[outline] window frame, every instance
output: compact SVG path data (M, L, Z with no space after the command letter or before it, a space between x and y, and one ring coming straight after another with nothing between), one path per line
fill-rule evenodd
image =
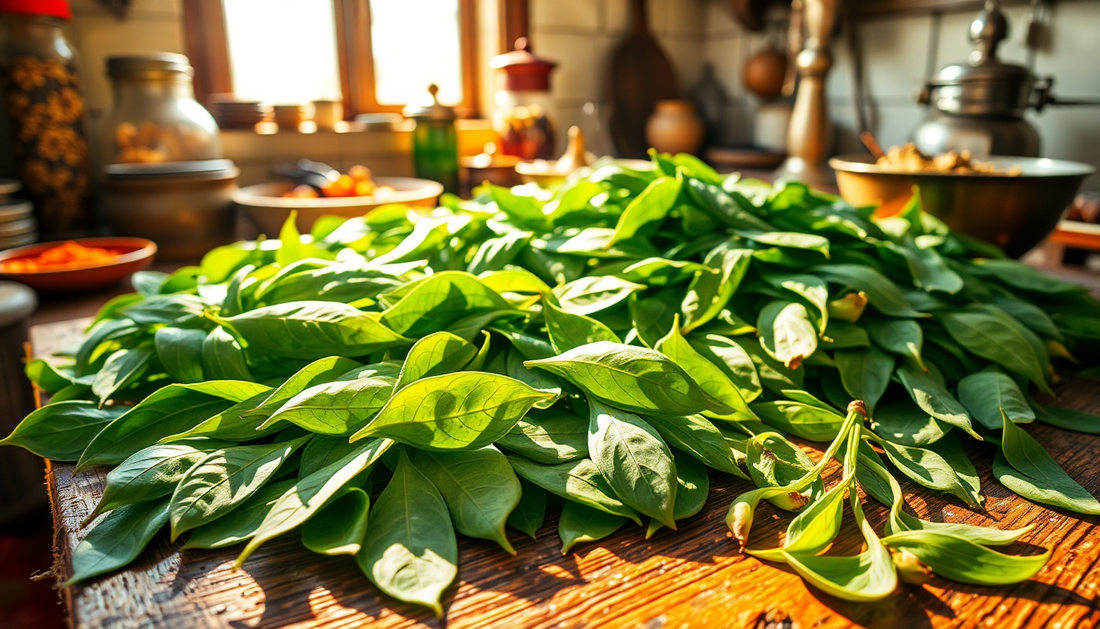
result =
M369 0L333 0L339 70L346 119L361 113L400 113L404 105L382 105L376 100ZM207 104L212 94L233 93L226 27L222 0L183 0L183 21L185 41L189 57L195 70L194 84L197 99L202 103ZM459 117L477 117L479 109L479 91L477 65L477 0L459 0L459 27L463 100L455 106ZM526 0L522 0L524 21L526 22Z

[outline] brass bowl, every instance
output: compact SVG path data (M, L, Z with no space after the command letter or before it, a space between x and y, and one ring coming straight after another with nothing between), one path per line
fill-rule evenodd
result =
M887 216L900 211L911 197L914 185L919 187L924 209L942 220L952 229L1000 246L1010 256L1019 257L1037 245L1053 231L1086 177L1096 172L1096 168L1089 164L1060 160L1006 156L995 156L983 161L992 162L1000 172L1018 166L1022 171L1019 175L1000 174L904 173L886 171L875 164L872 156L835 156L828 163L836 172L840 194L849 203L859 206L877 206L876 215Z

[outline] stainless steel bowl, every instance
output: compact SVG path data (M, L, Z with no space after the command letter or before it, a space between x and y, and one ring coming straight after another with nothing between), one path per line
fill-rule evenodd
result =
M1096 172L1096 168L1088 164L1054 159L996 156L984 161L992 162L1000 172L1019 166L1022 172L1018 175L1000 174L903 173L887 171L875 164L871 156L838 156L828 162L835 169L841 196L848 202L858 206L878 206L877 215L884 216L898 212L911 197L914 185L919 188L924 209L942 220L952 229L1000 246L1012 257L1019 257L1046 238L1056 226L1086 177Z

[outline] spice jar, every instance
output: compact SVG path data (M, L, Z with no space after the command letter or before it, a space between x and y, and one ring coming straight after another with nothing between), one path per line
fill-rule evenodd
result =
M0 41L0 87L11 128L13 147L26 197L34 204L40 228L50 238L66 238L88 233L96 227L91 205L89 149L85 129L85 105L78 69L78 56L63 34L63 24L72 17L66 0L0 0L0 25L3 31Z
M458 143L455 123L456 115L454 109L441 104L437 99L438 85L432 84L428 89L432 99L431 104L424 106L407 106L403 114L416 122L413 132L413 155L414 169L416 177L437 181L444 186L445 192L458 193Z
M193 70L186 56L170 53L154 53L111 57L107 59L107 73L112 83L113 93L112 106L99 125L101 165L120 163L153 163L216 159L222 156L218 127L210 113L195 100L192 82Z
M531 51L528 38L519 38L516 42L514 51L493 57L491 67L503 71L503 88L495 94L496 109L493 116L493 126L502 138L502 154L519 156L523 160L550 159L555 156L555 130L556 108L550 94L549 79L556 63L535 56Z
M27 319L36 310L37 298L32 289L14 282L0 281L0 406L5 412L0 414L0 434L9 435L24 416L34 410L34 399L31 385L24 375L24 343L27 338ZM11 523L46 502L46 492L36 489L42 486L43 467L42 460L25 450L10 448L0 448L0 525Z

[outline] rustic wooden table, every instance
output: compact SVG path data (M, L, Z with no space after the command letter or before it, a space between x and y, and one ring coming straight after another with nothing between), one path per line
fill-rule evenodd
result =
M674 532L663 530L647 541L639 527L625 528L612 537L562 556L556 530L557 513L549 516L536 541L510 530L517 554L511 557L490 542L459 538L460 565L457 583L445 596L446 619L434 619L427 610L385 598L368 581L351 558L320 557L304 549L294 533L264 545L239 571L231 569L238 549L182 552L162 534L130 569L62 591L74 628L131 627L203 628L288 627L333 629L339 627L641 627L652 629L679 627L1090 627L1100 622L1097 588L1100 583L1100 531L1097 520L1032 504L1005 489L991 475L992 448L976 443L970 449L983 481L985 510L979 513L912 484L904 484L912 511L927 519L1015 528L1034 523L1035 528L1009 551L1027 553L1054 550L1049 563L1032 581L1008 587L977 587L937 579L923 586L905 586L892 597L874 604L852 604L810 589L791 571L739 554L722 521L730 502L750 485L728 475L712 472L712 492L706 508ZM70 575L70 554L83 535L78 526L100 498L107 469L91 469L74 476L72 464L50 463L47 474L55 525L55 576L61 583ZM1075 479L1100 496L1100 474L1096 473L1100 439L1033 424L1028 429ZM76 339L87 320L40 325L32 329L31 340L40 356ZM1070 380L1061 385L1059 406L1100 413L1100 389L1094 381ZM752 547L776 546L787 522L764 506L753 528ZM836 543L842 552L856 553L859 536L850 524ZM880 531L887 511L867 501L868 518ZM821 455L815 447L805 446L812 457Z

